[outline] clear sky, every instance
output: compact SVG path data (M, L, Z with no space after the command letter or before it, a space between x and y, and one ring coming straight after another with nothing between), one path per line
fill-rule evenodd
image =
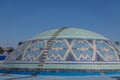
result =
M115 41L120 41L120 0L0 0L0 46L4 46L8 45L15 46L20 41L25 41L42 32L50 30L57 28L68 26L69 27L79 28L86 29L91 31L96 32L105 36Z

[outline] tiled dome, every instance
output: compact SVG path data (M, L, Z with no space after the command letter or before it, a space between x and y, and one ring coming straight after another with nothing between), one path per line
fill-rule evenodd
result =
M41 72L55 72L55 74L59 72L93 72L91 71L96 72L120 71L120 54L119 50L120 50L115 43L99 34L89 31L81 29L72 28L68 28L67 27L63 28L57 29L42 33L36 36L20 45L4 60L2 65L0 65L0 69L4 70L7 72L13 70L13 71L24 72L24 71L31 72Z
M81 29L71 28L60 28L62 29L57 29L42 33L36 36L28 41L25 42L21 45L12 53L11 54L6 60L11 61L39 61L43 60L43 56L45 52L46 51L47 51L46 53L47 55L45 59L45 62L56 62L60 61L65 62L71 61L69 62L115 62L120 60L119 57L119 53L113 45L115 44L109 40L101 35L98 34L93 32ZM56 36L53 42L50 42L51 39L52 41L53 36Z
M63 30L58 34L57 38L75 38L88 39L107 39L108 41L108 39L101 35L94 32L82 29L72 28L67 28ZM59 30L60 29L54 29L56 30L52 30L45 32L41 33L31 39L32 40L40 39L51 38L52 35L55 35L53 34Z

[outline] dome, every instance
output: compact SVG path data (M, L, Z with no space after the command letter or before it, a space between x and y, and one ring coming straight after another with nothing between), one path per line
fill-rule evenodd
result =
M81 29L71 28L66 27L64 28L57 29L42 33L36 36L28 41L25 42L21 45L12 53L11 54L7 59L7 60L12 61L40 61L45 59L45 61L50 62L60 61L65 62L69 61L73 62L77 61L78 62L114 62L119 61L119 53L113 45L115 44L109 40L101 35L93 32Z
M120 63L119 65L120 59L120 54L119 49L115 43L101 35L87 30L72 28L65 27L63 28L57 29L45 32L38 35L29 40L24 42L20 45L3 61L4 65L0 65L0 69L3 68L1 69L8 70L21 71L43 72L60 72L58 71L65 72L71 72L92 71L103 71L120 71Z
M65 27L67 29L62 30L57 36L57 38L75 38L88 39L103 39L108 40L108 39L101 35L94 32L82 29L73 28L69 28ZM61 29L56 29L54 30L53 30L41 33L40 34L36 36L29 40L43 39L47 38L51 38L52 34L53 36L55 32L59 32L57 31Z

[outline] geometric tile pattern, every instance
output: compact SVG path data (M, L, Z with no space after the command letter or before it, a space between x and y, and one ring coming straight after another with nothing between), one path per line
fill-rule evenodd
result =
M22 60L28 61L31 60L33 61L37 59L37 58L40 54L44 48L44 41L38 40L36 40L32 42L30 46L28 46L24 52L25 54L23 56Z
M79 39L75 39L69 38L71 39L62 38L64 39L60 38L59 39L57 38L53 43L48 53L47 60L48 61L72 61L89 62L113 62L120 61L119 54L119 53L113 45L115 45L116 44L112 42L107 40L96 40L88 39L90 40ZM21 45L13 52L10 55L6 60L13 61L34 61L38 60L38 59L41 55L47 44L48 39L43 39L45 40L39 40L27 41L25 42Z
M23 54L23 51L25 51L27 47L30 43L31 42L26 42L24 43L18 47L12 52L8 58L9 61L14 61Z

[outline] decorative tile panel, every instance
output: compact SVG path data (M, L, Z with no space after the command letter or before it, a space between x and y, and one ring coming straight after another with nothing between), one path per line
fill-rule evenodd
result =
M113 62L120 61L118 52L111 41L103 40L91 40L93 39L88 40L69 38L65 39L67 38L57 38L54 42L50 48L50 50L48 52L47 61L72 61L89 62ZM14 61L18 60L27 61L34 61L38 60L42 53L44 51L47 44L48 39L43 39L41 40L35 40L26 42L21 45L12 53L11 54L7 59L8 60Z

